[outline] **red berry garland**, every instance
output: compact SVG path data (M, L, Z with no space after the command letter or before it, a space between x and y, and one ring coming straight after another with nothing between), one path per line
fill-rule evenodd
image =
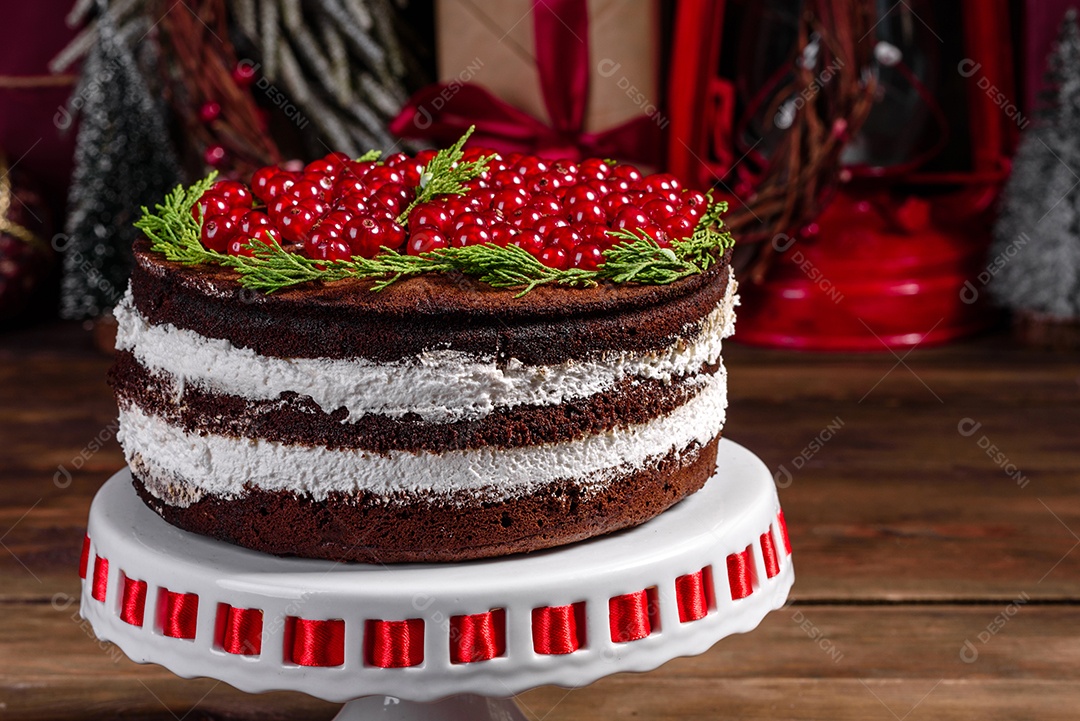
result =
M662 247L691 236L709 201L702 193L681 188L677 179L667 173L644 176L634 166L593 159L577 163L470 148L463 153L462 163L491 156L486 170L465 184L466 194L437 196L412 208L406 219L401 216L412 201L432 152L425 151L414 157L399 153L380 161L352 159L336 152L306 165L302 171L287 171L271 166L256 170L249 185L221 180L208 189L192 212L203 219L201 243L209 250L250 257L249 240L278 241L284 250L317 260L343 260L352 257L374 258L384 246L413 256L443 248L490 244L521 247L549 268L594 270L604 262L603 252L618 241L609 231L644 232Z

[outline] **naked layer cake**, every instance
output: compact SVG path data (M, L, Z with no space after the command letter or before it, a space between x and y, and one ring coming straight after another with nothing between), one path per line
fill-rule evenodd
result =
M634 169L598 161L552 163L534 158L462 151L459 145L437 155L353 160L331 155L297 174L271 169L257 173L250 187L228 182L181 189L144 217L129 291L118 309L118 356L111 376L120 408L121 439L138 491L146 503L174 526L274 554L366 562L450 561L534 551L643 523L697 489L712 475L727 402L720 341L732 332L736 288L730 266L730 242L708 197L682 190L670 176L641 176Z

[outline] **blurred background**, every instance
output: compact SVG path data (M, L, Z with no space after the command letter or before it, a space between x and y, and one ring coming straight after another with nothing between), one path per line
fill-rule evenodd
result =
M803 349L880 351L941 343L1009 327L1024 344L1075 348L1080 330L1080 34L1068 0L684 0L499 0L235 0L77 0L45 0L7 4L0 55L0 319L5 329L74 319L99 330L107 346L110 310L124 291L138 207L213 170L245 182L259 165L320 157L332 149L358 155L368 149L411 150L449 143L475 123L474 144L557 157L603 156L675 173L687 186L713 190L730 201L744 291L738 338L742 343Z

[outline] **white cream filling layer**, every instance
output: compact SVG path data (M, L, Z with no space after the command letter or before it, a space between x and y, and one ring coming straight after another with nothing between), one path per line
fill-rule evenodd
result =
M580 479L585 487L605 484L614 474L639 469L674 450L681 450L694 441L705 445L721 431L725 418L727 399L726 372L722 366L715 375L701 377L702 388L694 398L668 414L645 423L565 442L507 449L489 447L441 453L394 451L382 455L360 450L330 450L324 447L287 445L263 440L191 433L145 413L133 404L120 408L120 437L128 463L143 477L150 492L168 504L186 506L207 493L235 499L246 486L308 494L319 501L335 490L352 495L362 490L388 496L403 491L443 497L462 490L493 500L520 497L558 479Z
M427 422L448 422L485 417L495 409L526 405L554 405L608 390L625 377L669 380L697 372L703 364L719 361L722 340L734 331L734 307L738 302L734 277L729 277L727 295L695 331L692 340L680 341L662 351L643 354L607 354L595 360L573 361L551 366L526 366L513 359L501 366L494 360L451 350L433 350L402 361L383 364L363 359L275 358L168 324L150 325L133 306L130 290L115 311L118 322L117 349L131 351L143 366L173 377L178 398L187 384L252 400L272 400L289 391L312 398L327 414L344 407L353 420L369 413L398 417L412 412Z

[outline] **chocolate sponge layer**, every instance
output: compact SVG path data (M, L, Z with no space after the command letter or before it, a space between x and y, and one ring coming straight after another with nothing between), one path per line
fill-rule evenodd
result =
M687 336L722 299L727 288L730 253L706 273L689 276L668 285L602 284L592 288L542 286L517 299L515 290L499 290L462 275L432 274L402 280L377 293L369 290L371 281L346 280L328 284L309 284L268 295L242 289L233 270L216 266L182 266L150 251L147 241L137 242L131 284L136 309L152 324L167 323L276 357L362 358L386 362L411 357L425 351L446 348L497 359L515 358L527 365L555 364L605 351L646 351L664 348Z
M697 445L671 453L644 468L615 475L604 486L585 489L575 480L558 481L525 497L498 502L482 502L470 494L439 500L423 497L384 498L363 494L353 498L339 492L320 502L291 492L248 489L242 498L229 500L208 495L186 507L168 506L145 489L154 479L140 479L138 467L133 468L135 486L145 502L168 522L184 529L255 550L280 555L369 563L423 562L451 562L529 552L565 544L641 524L700 488L715 470L717 438L702 447Z
M186 385L178 398L172 379L144 368L129 351L119 351L109 377L120 403L133 403L144 411L190 431L235 437L256 438L289 444L319 446L337 449L361 449L379 452L394 450L439 452L488 446L506 448L566 441L628 425L643 424L676 409L697 394L703 386L695 377L673 381L625 379L612 389L556 405L544 406L520 406L498 409L481 419L442 423L370 414L343 423L344 410L328 413L308 397L290 393L273 400L252 400ZM714 373L719 365L702 367L704 373Z

